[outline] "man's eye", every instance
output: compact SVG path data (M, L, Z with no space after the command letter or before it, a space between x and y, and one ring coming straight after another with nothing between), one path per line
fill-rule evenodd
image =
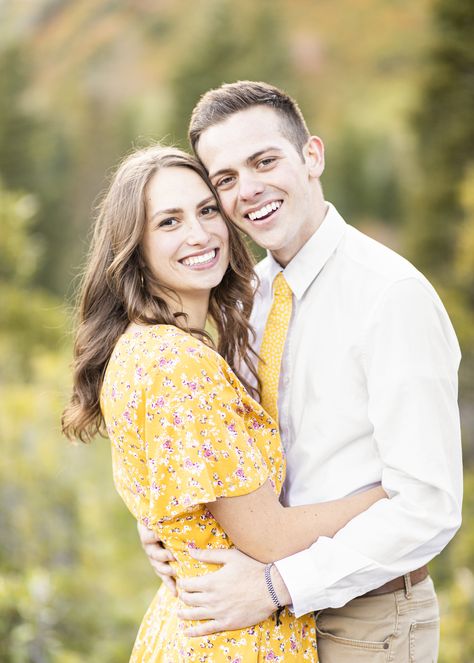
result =
M216 186L217 189L223 188L232 184L234 180L234 176L227 176L218 180L215 186Z
M258 166L262 166L264 167L272 164L276 161L275 157L268 157L259 161Z

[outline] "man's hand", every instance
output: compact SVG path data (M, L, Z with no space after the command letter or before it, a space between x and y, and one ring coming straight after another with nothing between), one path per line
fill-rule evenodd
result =
M177 582L180 599L189 607L181 609L178 613L179 618L185 620L207 620L200 624L186 630L185 635L192 637L208 635L217 632L245 628L263 621L275 611L275 607L267 588L264 576L264 565L235 549L225 550L189 550L191 556L202 562L223 565L218 571L206 575L179 579ZM292 600L276 568L272 566L272 580L281 604L289 604Z
M151 565L162 581L173 595L177 597L176 583L174 578L175 572L169 562L176 560L170 551L166 550L161 543L154 532L138 522L137 526L139 537L143 548L148 558Z

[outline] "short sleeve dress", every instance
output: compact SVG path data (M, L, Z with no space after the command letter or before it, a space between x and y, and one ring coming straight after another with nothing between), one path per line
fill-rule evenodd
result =
M196 561L188 554L191 548L230 548L232 542L204 505L219 498L244 495L258 488L268 479L278 495L284 479L285 465L278 433L273 422L257 402L252 399L221 356L200 340L173 326L153 325L139 331L126 333L117 342L106 371L101 396L101 406L111 443L114 483L120 495L135 518L156 532L163 543L174 554L177 577L193 576L208 573L217 567ZM191 639L184 635L185 624L178 619L177 612L183 604L162 585L148 609L140 627L130 660L134 663L172 663L184 661L188 663L251 663L259 661L317 661L315 625L311 614L297 619L285 608L278 621L272 617L254 627Z

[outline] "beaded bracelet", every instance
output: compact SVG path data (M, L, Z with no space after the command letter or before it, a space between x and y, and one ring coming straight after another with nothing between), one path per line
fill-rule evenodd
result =
M280 610L284 607L280 603L276 592L273 585L271 578L271 569L274 563L270 563L265 566L264 573L266 585L269 593L277 609Z

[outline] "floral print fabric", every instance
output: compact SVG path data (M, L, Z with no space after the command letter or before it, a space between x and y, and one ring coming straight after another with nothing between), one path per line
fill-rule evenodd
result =
M248 494L269 480L278 495L284 479L285 465L278 433L273 422L257 402L251 398L222 357L198 339L173 326L157 325L123 335L118 341L107 368L101 395L101 405L111 443L114 481L120 495L135 518L155 531L165 546L174 553L177 577L201 575L217 568L197 561L188 555L191 548L229 548L233 544L205 506L218 498ZM132 662L174 663L179 661L211 663L225 661L240 663L263 661L317 661L314 621L311 616L295 619L287 609L283 611L278 625L273 617L251 628L188 639L183 633L185 626L176 616L181 603L162 585L145 615L137 637L131 658Z

